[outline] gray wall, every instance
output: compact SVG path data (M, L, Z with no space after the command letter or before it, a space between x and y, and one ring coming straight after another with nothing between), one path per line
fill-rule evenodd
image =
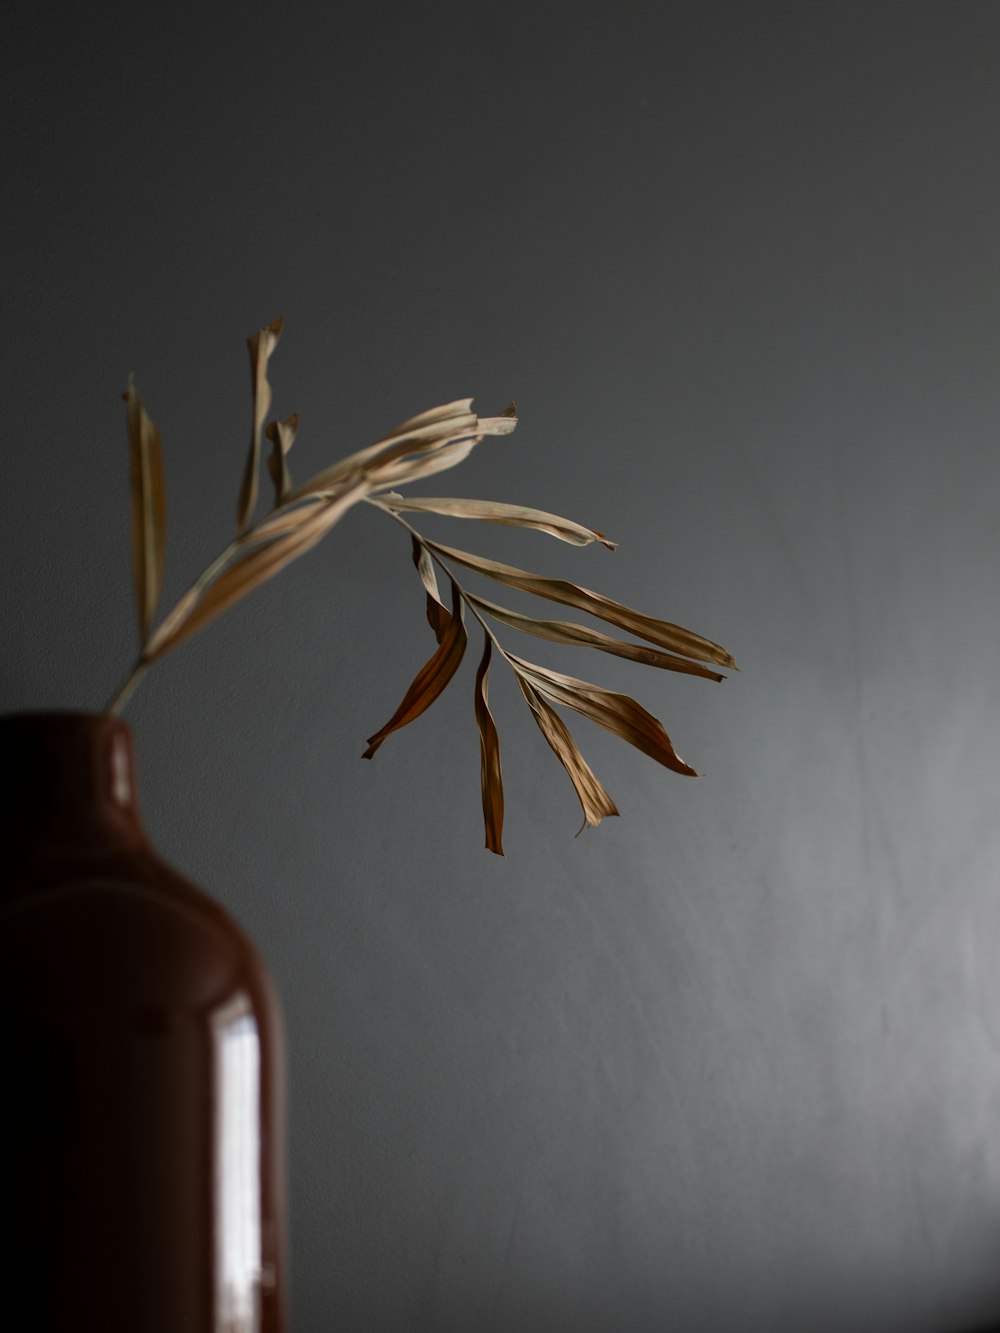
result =
M1000 359L1000 6L990 3L379 5L336 17L328 7L149 6L113 23L80 6L21 8L3 18L3 464L0 708L101 707L134 651L122 386L133 369L166 441L171 528L167 592L177 595L228 536L249 418L244 335L284 311L287 329L272 366L278 412L301 412L300 476L420 409L471 392L484 412L518 398L524 424L426 492L488 495L565 511L622 539L620 552L573 551L538 535L425 525L479 550L581 581L722 640L744 669L724 686L536 648L541 659L637 693L706 777L687 782L578 719L575 732L624 813L576 841L576 800L507 680L493 673L508 783L507 861L482 852L471 667L430 713L363 764L363 739L388 717L431 645L405 539L375 512L356 512L315 552L155 671L130 706L147 820L164 854L228 905L261 944L285 999L289 1046L296 1333L729 1333L738 1329L930 1330L1000 1317L1000 833L997 826Z

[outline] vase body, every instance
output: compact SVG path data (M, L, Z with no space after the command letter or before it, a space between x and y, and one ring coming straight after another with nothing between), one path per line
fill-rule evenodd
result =
M283 1060L280 1017L273 989L254 946L221 907L158 859L144 831L134 797L130 731L103 714L25 714L0 718L0 1013L2 1019L3 1249L6 1271L0 1303L0 1329L16 1333L284 1333L285 1227Z

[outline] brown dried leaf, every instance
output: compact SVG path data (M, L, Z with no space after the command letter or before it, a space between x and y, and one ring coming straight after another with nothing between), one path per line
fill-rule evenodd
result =
M380 730L370 737L363 757L370 759L389 735L422 714L441 694L455 673L462 659L467 641L467 636L462 617L462 603L457 589L453 584L452 614L441 641L433 657L421 668L393 716Z
M160 434L148 414L130 376L123 398L126 402L130 446L131 498L134 568L141 641L142 647L146 644L162 587L165 559L166 521L165 487Z
M710 661L735 670L736 665L729 653L719 645L677 625L650 617L592 591L565 580L541 576L433 542L428 541L428 546L443 557L505 584L562 604L572 606L678 654L701 661Z
M477 672L475 691L475 710L480 742L482 803L484 812L485 844L489 850L503 857L502 836L504 809L504 794L498 732L488 704L488 683L492 646L489 636L485 634L483 655Z
M253 407L250 449L241 486L237 509L237 536L241 535L247 529L257 502L261 439L261 432L271 404L271 388L267 378L267 363L278 343L283 325L283 316L249 337L247 343L250 358Z
M533 686L552 701L572 708L623 739L669 769L685 776L698 776L695 770L679 757L661 723L631 697L550 670L508 654L508 658L518 674L523 672Z
M415 535L412 535L412 558L427 594L426 601L426 613L428 621L439 644L452 615L445 606L441 598L433 562L428 552Z
M321 540L351 506L363 498L366 483L360 481L323 505L299 509L293 512L300 517L297 526L263 545L256 543L256 534L249 534L246 545L252 547L236 558L204 590L194 589L184 596L150 640L144 656L148 662L163 656L247 594L267 581Z
M581 805L585 821L584 826L596 827L603 817L620 814L613 801L583 757L562 720L523 674L517 673L517 681L539 728L569 776Z
M507 526L526 527L545 532L575 546L585 546L596 540L610 550L614 550L617 544L598 531L550 513L524 506L486 500L451 498L434 498L399 496L393 494L382 497L378 502L388 510L404 512L429 512L457 518L474 519Z
M281 504L292 488L292 480L287 461L287 455L293 444L297 433L299 418L297 412L283 422L273 421L265 428L265 435L272 445L272 451L267 460L267 466L275 491L275 504Z
M572 622L545 620L527 616L498 605L486 599L466 593L468 600L491 617L517 630L551 641L570 645L587 646L642 664L722 682L726 677L699 662L673 655L645 645L616 639L591 628Z

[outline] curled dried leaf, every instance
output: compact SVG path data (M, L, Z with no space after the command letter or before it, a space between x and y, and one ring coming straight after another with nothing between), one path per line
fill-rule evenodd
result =
M461 599L457 588L453 585L452 614L435 653L417 674L397 710L386 724L369 739L363 757L370 759L388 736L420 715L438 698L454 675L463 657L467 639L463 618Z
M267 378L267 364L278 343L283 325L283 316L247 338L247 344L250 358L253 405L250 447L237 505L237 535L241 535L248 527L257 503L261 442L261 434L271 403L271 388Z
M245 544L266 540L297 529L303 520L306 511L312 511L327 504L347 486L325 495L307 496L292 506L285 505L279 510L274 511L242 536L241 542ZM353 478L348 485L352 485L361 478Z
M457 417L471 415L473 398L464 398L427 410L405 421L382 437L382 443L408 435L412 432L439 425L443 422L452 420Z
M480 434L492 436L505 436L511 434L516 428L519 421L516 404L512 401L500 416L485 418L480 418L478 427Z
M719 645L677 625L651 617L597 593L562 579L549 578L429 541L428 546L443 557L507 585L583 611L680 655L700 661L709 661L733 669L737 667L729 653Z
M411 538L413 561L426 591L426 611L427 619L439 644L452 615L442 601L439 590L433 562L428 552L414 534Z
M575 546L585 546L597 540L611 551L618 545L598 531L548 512L524 506L485 500L444 497L440 498L412 497L392 494L378 498L377 503L395 512L429 512L452 517L485 521L505 526L526 527L547 533Z
M416 456L396 459L384 464L380 461L369 466L366 470L373 482L373 489L379 489L413 482L449 469L464 461L484 437L480 434L475 434L437 446L430 452L424 452Z
M161 438L156 427L149 416L130 375L123 397L126 403L130 447L131 501L134 567L141 645L146 645L162 587L165 561L166 517L165 487Z
M386 437L334 463L294 490L288 498L295 499L307 494L319 492L338 484L348 475L360 471L387 468L396 461L428 453L477 435L478 419L469 408L470 398L423 415L432 420L405 430L401 427Z
M311 493L318 493L341 483L345 477L360 470L371 476L373 490L411 482L447 469L462 461L486 435L508 435L516 428L517 420L512 404L505 413L493 418L479 418L471 410L472 399L464 399L419 415L376 442L328 467L292 492L287 498L293 500Z
M605 816L615 816L619 813L612 799L587 763L562 720L523 674L517 673L518 684L538 727L569 776L581 805L584 817L584 827L596 827Z
M268 471L274 487L276 504L281 504L292 489L292 480L287 461L287 455L293 444L297 433L299 418L297 412L284 421L273 421L265 428L265 435L272 445L272 451L267 460Z
M477 672L475 686L475 712L480 742L482 802L483 806L486 848L503 857L502 836L504 809L504 794L498 732L488 704L488 684L492 647L490 637L485 634L483 655Z
M522 632L551 641L568 645L589 646L619 657L646 665L709 679L721 683L726 677L701 663L640 644L616 639L601 632L573 622L546 620L527 616L496 604L486 599L467 593L468 600L477 608L496 620Z
M668 735L659 720L630 697L545 668L508 654L508 660L513 664L518 675L523 675L535 689L552 701L572 708L623 739L669 769L685 776L698 776L695 770L678 756Z

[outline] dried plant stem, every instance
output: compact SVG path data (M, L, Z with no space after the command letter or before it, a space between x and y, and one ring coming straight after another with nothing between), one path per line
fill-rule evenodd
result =
M223 551L205 568L164 619L164 623L169 621L185 603L193 610L199 596L227 566L234 557L253 543L259 531L272 523L284 512L299 508L302 497L293 497L288 501L275 505L253 526L231 541ZM461 586L449 568L416 530L396 513L373 500L367 500L372 506L387 514L408 531L452 582L463 602L493 642L505 660L509 659L491 628L473 604L471 597ZM120 714L155 658L143 649L128 675L106 705L104 711L113 717Z
M234 539L202 572L178 602L170 615L186 600L194 600L225 567L235 554L253 535L252 531L241 539ZM152 664L152 660L143 651L136 660L129 674L106 705L104 711L112 716L119 716L145 673ZM261 522L272 519L278 511L278 506L269 512Z
M130 672L117 691L105 706L104 711L111 716L116 716L120 714L138 685L150 664L140 657L134 665Z

